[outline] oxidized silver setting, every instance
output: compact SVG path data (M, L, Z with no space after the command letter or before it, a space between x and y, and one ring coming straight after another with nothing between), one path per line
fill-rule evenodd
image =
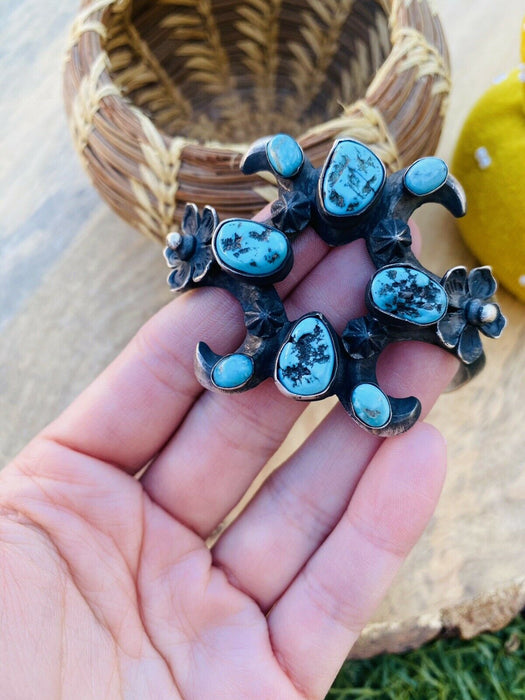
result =
M238 301L244 313L246 336L238 349L222 357L201 341L196 348L195 372L203 387L228 394L247 390L272 377L283 394L299 400L317 400L336 394L349 415L369 432L386 437L406 431L417 421L422 407L417 397L395 398L384 393L376 380L376 364L383 349L395 341L416 340L436 345L456 356L462 364L452 384L453 389L476 375L486 364L480 334L497 339L507 322L493 298L497 285L489 267L479 267L468 273L465 267L452 268L442 278L423 267L414 255L408 220L415 209L428 202L438 202L457 217L465 215L465 196L459 183L449 173L446 164L438 158L423 158L388 177L384 165L367 146L353 139L338 139L321 168L314 168L296 141L284 133L256 141L243 158L240 169L247 174L265 170L275 175L280 193L266 222L232 219L220 222L214 208L205 206L201 215L194 204L187 204L180 233L170 233L164 253L171 271L167 281L175 292L211 285L228 290ZM364 317L349 320L340 338L326 317L314 310L299 319L289 320L274 284L284 278L293 266L292 240L309 224L328 245L339 246L363 237L376 270L364 294L368 312Z

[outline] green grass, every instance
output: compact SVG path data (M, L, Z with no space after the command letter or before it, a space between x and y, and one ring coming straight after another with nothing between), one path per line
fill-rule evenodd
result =
M417 650L401 655L385 654L369 660L347 662L336 679L326 700L350 700L371 698L385 700L512 700L525 699L525 616L521 615L500 632L483 634L472 640L464 641L454 638L434 641Z

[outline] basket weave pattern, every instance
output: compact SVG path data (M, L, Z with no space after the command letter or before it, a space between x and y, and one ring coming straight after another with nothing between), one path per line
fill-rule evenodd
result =
M336 137L352 136L371 146L391 171L435 150L440 133L450 86L448 53L439 21L428 0L147 0L84 0L71 31L64 73L64 96L75 146L92 181L114 210L144 234L161 240L179 221L187 201L215 206L220 216L250 217L277 193L268 176L243 176L238 169L241 156L252 139L282 130L296 136L315 166L323 161Z

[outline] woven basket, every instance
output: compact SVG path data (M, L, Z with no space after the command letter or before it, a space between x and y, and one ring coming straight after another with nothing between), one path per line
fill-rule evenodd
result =
M163 239L179 220L187 200L216 207L220 216L251 216L276 194L268 176L243 176L238 168L241 155L253 139L283 130L297 137L315 166L322 163L335 138L349 134L369 144L392 171L435 149L441 129L450 85L448 55L441 25L428 0L143 0L84 0L71 32L64 73L65 101L75 145L96 188L119 215L148 236Z

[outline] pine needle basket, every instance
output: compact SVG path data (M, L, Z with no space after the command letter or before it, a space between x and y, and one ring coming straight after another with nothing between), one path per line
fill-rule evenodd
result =
M84 0L71 30L64 71L64 97L74 144L92 181L106 201L124 219L146 235L160 240L179 223L186 201L215 206L220 217L250 217L276 195L270 177L241 175L238 163L251 140L283 130L297 138L314 164L321 165L335 138L350 135L370 145L392 171L435 151L442 126L450 85L448 52L440 22L429 0L167 0Z

